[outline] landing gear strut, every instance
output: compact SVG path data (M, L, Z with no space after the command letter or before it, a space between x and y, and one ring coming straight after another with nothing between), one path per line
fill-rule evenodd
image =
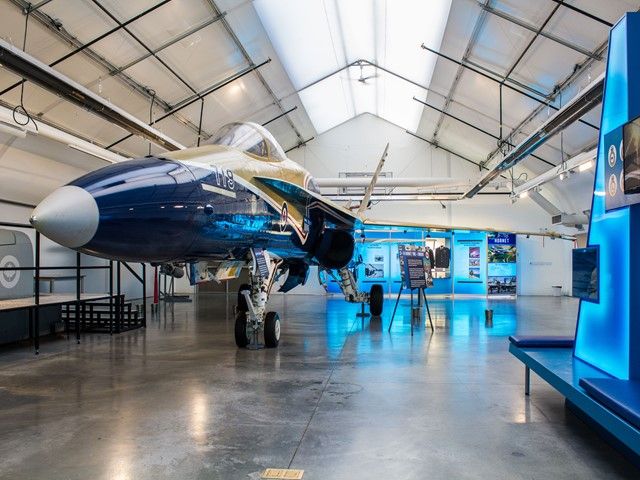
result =
M329 273L338 283L344 295L347 302L356 303L369 304L369 310L372 317L378 317L382 314L384 299L383 285L377 284L372 285L369 293L358 290L356 281L353 273L348 267L344 267L338 270L338 278L330 272Z
M236 344L241 348L259 349L263 347L274 348L278 346L280 338L280 322L279 315L275 312L266 312L266 306L270 292L279 272L282 261L269 255L266 251L256 249L252 251L252 267L250 271L250 284L244 284L239 288L234 331ZM264 337L264 344L259 344L259 335L262 330Z

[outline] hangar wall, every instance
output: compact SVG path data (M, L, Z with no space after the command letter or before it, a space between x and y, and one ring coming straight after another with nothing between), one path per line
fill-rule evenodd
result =
M387 140L390 144L389 155L385 163L384 171L392 171L395 177L434 177L473 178L479 174L477 167L442 150L435 149L423 141L408 134L402 129L369 113L358 116L322 134L304 147L289 152L289 157L304 166L316 177L337 177L340 172L353 171L371 172L375 169ZM437 202L384 202L374 205L368 213L369 218L413 221L447 225L536 232L545 227L551 227L551 217L530 199L519 199L514 205L508 196L490 196L480 195L471 200L455 202L445 202L445 209ZM520 254L519 286L521 295L551 295L553 285L562 285L564 294L569 294L571 281L570 274L572 242L545 239L520 237L518 241Z

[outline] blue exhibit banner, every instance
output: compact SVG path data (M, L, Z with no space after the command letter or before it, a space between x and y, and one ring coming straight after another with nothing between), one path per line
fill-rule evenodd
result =
M517 289L517 262L516 235L511 233L489 233L487 237L488 248L487 257L487 276L488 294L516 295Z
M454 294L486 294L486 261L487 255L486 232L465 232L455 231L453 238L453 256L454 266L453 270L454 284Z

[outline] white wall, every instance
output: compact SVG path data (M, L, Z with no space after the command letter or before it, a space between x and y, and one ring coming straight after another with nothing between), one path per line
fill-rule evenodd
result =
M552 295L554 285L561 285L563 295L571 295L571 284L572 280L571 271L572 264L571 257L571 251L573 247L573 242L541 237L533 237L527 238L523 235L519 235L517 239L518 271L518 295Z
M316 177L337 177L340 171L374 171L387 140L390 146L384 170L393 172L394 177L424 176L462 178L475 178L479 172L477 167L453 155L431 146L425 142L410 135L398 127L370 114L363 114L319 136L304 147L291 151L289 157L304 166ZM508 196L478 195L472 199L454 202L445 202L445 209L437 202L382 202L375 205L366 213L372 219L429 223L439 225L532 232L552 227L550 216L530 199L520 199L514 204ZM570 268L572 242L521 236L518 240L520 270L519 275L519 294L524 295L548 295L552 293L551 285L562 285L564 291L568 293L571 280L566 273Z

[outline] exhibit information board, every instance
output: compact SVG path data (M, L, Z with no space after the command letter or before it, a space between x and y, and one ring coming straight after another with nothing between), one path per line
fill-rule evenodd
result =
M481 294L486 294L486 259L487 255L486 240L486 233L482 232L466 232L456 231L454 237L454 252L453 256L454 266L454 294L470 294L474 295Z
M431 264L427 254L426 247L407 245L398 245L399 260L404 279L405 286L411 289L427 288L433 284L431 273Z
M509 233L489 233L487 237L488 250L487 253L487 283L489 295L515 295L517 290L516 235Z

